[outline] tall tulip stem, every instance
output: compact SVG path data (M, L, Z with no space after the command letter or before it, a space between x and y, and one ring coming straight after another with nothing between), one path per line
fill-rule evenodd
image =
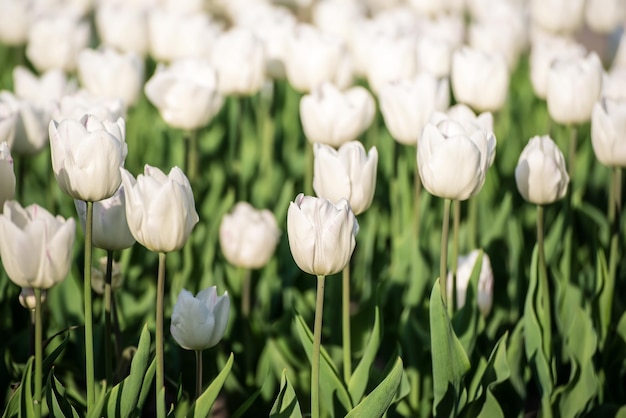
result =
M242 316L246 322L249 317L251 306L251 273L250 269L245 268L241 268L242 286L242 291L241 306Z
M342 328L343 362L344 364L343 369L344 381L347 385L351 378L352 365L351 358L351 335L350 312L350 263L348 263L344 269L342 275Z
M568 174L570 178L570 181L574 182L575 168L576 153L577 143L577 128L574 124L569 126L570 132L569 142L568 149L568 167L569 169ZM572 193L574 190L572 186Z
M165 405L162 405L159 395L160 392L164 386L164 347L163 328L165 278L165 269L166 253L160 252L159 255L159 261L157 287L156 316L156 388L157 410L165 411Z
M191 183L194 184L197 178L198 166L199 162L198 161L199 156L198 153L198 130L189 130L186 135L185 145L186 157L185 155L186 161L185 160L186 168L186 173Z
M544 209L542 205L537 205L537 240L539 264L539 277L538 284L544 297L544 301L549 305L543 307L548 317L546 326L548 327L548 332L544 336L543 346L545 354L549 359L552 348L551 345L551 332L550 334L549 329L551 322L550 315L548 278L545 258L544 239Z
M454 200L453 207L453 232L452 255L452 297L449 304L449 309L451 313L455 308L457 303L456 299L457 279L456 281L457 274L457 270L459 247L459 232L460 228L461 206L461 202L458 200Z
M104 298L104 308L105 330L104 341L105 363L105 373L107 384L111 386L113 382L112 379L113 366L112 357L112 337L111 314L112 286L111 288L112 278L113 254L112 250L107 250L107 262L105 275Z
M314 335L312 353L311 391L311 418L320 418L320 399L319 394L320 388L319 384L320 368L321 335L322 331L323 306L324 300L324 293L325 275L317 275L317 290L315 316L314 329Z
M202 350L195 350L196 364L196 400L199 398L202 393L202 367L203 369L202 360Z
M421 177L420 177L418 168L416 165L414 175L414 207L413 220L414 224L415 238L419 246L420 224L420 212L421 194L422 186ZM414 158L415 162L417 160Z
M467 216L467 239L468 249L471 250L478 248L478 238L477 240L478 230L477 226L478 220L478 204L477 195L468 200L467 211L468 209Z
M42 342L43 337L42 322L42 317L41 288L34 288L35 302L36 302L35 311L35 387L34 400L35 414L36 418L40 418L42 414L42 380L43 376L42 369L42 359L43 355Z
M92 252L93 203L94 202L86 202L86 207L87 211L86 215L85 232L84 269L84 299L85 321L85 343L86 365L87 403L87 411L90 412L95 400L94 354L93 333L92 297L91 278Z
M444 202L441 243L440 262L440 279L441 291L444 303L447 305L447 259L448 245L449 223L451 200L445 198Z
M608 282L606 286L610 288L609 293L613 294L615 284L619 254L619 241L620 225L621 205L622 169L619 167L614 167L612 171L611 182L609 197L609 220L611 227L611 236L610 245ZM607 303L612 303L612 297L607 298ZM611 313L611 306L606 310Z

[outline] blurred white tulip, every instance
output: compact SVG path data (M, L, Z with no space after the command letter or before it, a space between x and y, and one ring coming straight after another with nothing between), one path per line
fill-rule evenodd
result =
M309 94L302 96L300 103L300 116L305 136L311 142L328 144L337 148L346 142L354 140L364 132L372 123L375 112L375 103L373 97L365 88L358 86L353 87L343 92L330 83L323 83Z
M584 11L584 0L530 0L530 6L531 18L533 22L544 29L554 33L571 34L575 32L582 26Z
M603 164L607 166L626 167L626 99L616 100L607 98L603 98L594 105L591 122L591 137L593 149L597 159Z
M493 288L494 282L493 273L489 256L483 252L478 282L478 293L475 297L480 311L483 317L487 317L491 310L493 302ZM466 255L462 255L458 257L456 277L456 303L457 309L461 309L465 304L469 282L480 252L479 250L474 250ZM453 292L453 276L451 271L447 276L447 286L448 300L452 302Z
M585 58L557 59L552 62L548 75L548 81L546 98L548 110L551 118L558 123L565 124L583 123L590 120L594 104L600 98L603 73L603 68L599 58L596 53L592 52Z
M0 42L12 46L24 45L27 41L29 28L34 17L33 12L34 1L30 0L0 0Z
M3 95L0 91L0 142L6 142L10 149L14 141L18 114L17 110L10 104L3 100Z
M29 288L23 287L19 295L19 301L22 306L27 309L32 310L36 310L36 302L35 293L33 288ZM41 303L43 304L47 297L47 292L44 288L41 293Z
M625 24L626 18L626 2L623 0L586 0L585 11L585 20L588 26L595 32L607 34L611 33Z
M46 107L52 110L53 105L57 102L64 96L75 92L77 87L75 81L69 79L65 72L59 69L52 69L45 72L39 76L31 72L28 68L21 66L16 66L13 70L13 79L15 95L21 99L26 100L41 106Z
M122 99L109 99L95 96L85 90L80 90L73 94L63 96L52 111L52 119L59 120L69 119L80 120L83 116L88 114L94 116L100 120L105 120L114 121L121 117L125 118L125 108Z
M95 14L95 23L102 45L116 49L122 52L134 52L144 57L148 51L148 12L147 8L130 6L125 3L117 4L106 2L99 2Z
M566 195L569 182L569 177L565 165L565 160L561 151L551 138L546 135L532 137L520 155L515 171L515 177L518 190L524 199L534 204L541 205L549 204L561 199Z
M385 84L396 81L413 77L416 73L416 41L414 36L402 36L398 37L378 36L369 46L369 53L367 69L367 78L369 86L374 93L379 93Z
M526 42L525 37L525 23L521 17L513 17L505 19L492 19L474 23L469 26L469 45L480 50L491 53L499 53L505 58L509 71L513 72L517 66L519 59Z
M11 144L11 148L14 154L21 155L34 155L43 149L48 143L48 135L47 128L50 118L50 111L45 108L27 100L20 100L7 90L0 92L0 108L4 107L10 121L10 113L14 114L13 141Z
M603 73L602 90L601 97L604 97L617 100L626 100L626 67L618 67L607 73Z
M103 295L105 292L105 287L107 263L107 255L98 259L98 267L92 267L91 272L92 272L91 283L92 290L99 295ZM111 287L112 291L119 289L123 286L124 280L124 276L122 273L119 262L113 260L111 268Z
M6 142L1 142L0 145L0 205L4 206L4 202L13 198L15 194L16 180L13 160L10 153L9 144Z
M312 23L316 26L323 32L331 35L336 36L346 42L350 39L355 23L366 18L366 10L363 4L360 0L321 0L314 4L312 11Z
M431 74L436 77L449 77L451 68L452 48L448 41L428 36L423 36L418 39L416 47L416 70L418 74L423 72Z

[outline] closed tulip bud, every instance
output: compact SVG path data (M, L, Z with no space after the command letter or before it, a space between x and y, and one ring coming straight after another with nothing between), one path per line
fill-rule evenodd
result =
M125 121L120 118L114 123L110 121L101 121L91 115L86 115L79 121L69 119L59 122L52 120L49 126L52 164L56 179L61 189L74 199L93 202L105 199L114 195L121 183L121 178L119 170L123 165L127 152L127 147L125 141Z
M13 131L7 133L13 137L6 138L11 145L12 153L19 155L34 155L43 149L48 143L48 132L47 128L50 118L48 110L30 101L19 99L11 93L3 90L0 94L0 104L4 107L10 108L10 113L14 113Z
M75 235L75 221L71 218L66 220L60 216L53 216L45 209L35 204L23 208L15 201L6 201L4 205L3 213L0 217L0 253L5 271L11 280L20 287L47 289L60 282L68 275L72 259L72 251Z
M195 298L192 293L182 288L172 312L170 331L173 337L183 349L199 351L210 348L218 344L223 337L228 322L230 310L230 300L227 292L218 297L216 287L212 286L199 292Z
M263 43L249 30L242 28L234 28L220 35L215 42L211 54L211 62L218 75L218 83L220 92L225 95L237 94L242 95L251 95L259 91L265 80L265 53Z
M342 199L336 205L325 199L307 196L300 194L290 204L287 216L288 238L292 255L296 263L304 272L314 275L329 275L337 273L343 270L349 262L356 244L355 236L358 232L358 224L355 216L351 209L347 200Z
M531 0L530 5L530 9L532 22L546 30L555 33L571 34L577 31L581 27L583 22L584 0Z
M224 215L220 224L219 232L220 246L227 261L235 266L250 269L259 269L266 265L274 253L280 237L280 232L275 218L270 210L257 210L246 202L238 202L230 213Z
M547 96L546 96L548 111L552 119L558 123L565 124L576 124L590 121L593 107L600 96L603 72L602 65L598 56L592 52L585 58L564 60L558 59L553 62L549 71L548 77Z
M536 96L542 99L546 98L548 87L548 77L552 63L557 59L566 59L583 58L586 53L585 47L569 38L557 37L540 37L532 46L529 62L530 64L530 76L534 91Z
M414 36L402 35L404 36L391 36L383 35L375 38L372 44L369 45L369 58L366 69L367 73L367 78L370 88L377 94L387 83L399 80L412 78L416 73L416 40Z
M413 78L389 83L382 88L379 94L380 109L386 126L394 140L405 145L415 145L425 125L435 111L444 111L448 108L450 95L449 82L447 78L439 79L427 73L422 73Z
M468 47L463 47L453 53L452 62L451 81L454 94L457 101L466 104L479 111L498 111L505 105L509 83L509 72L506 61L501 54L489 53Z
M85 90L80 90L74 94L63 96L52 111L52 119L56 120L73 119L78 121L85 115L92 115L98 120L107 120L112 121L125 117L125 107L122 99L108 99L95 96Z
M477 194L481 189L485 181L487 171L494 159L496 142L495 136L478 124L468 120L458 121L448 118L438 118L437 124L427 123L418 142L417 151L418 166L420 177L425 188L432 194L444 199L465 200Z
M122 99L126 108L135 104L139 98L143 88L144 70L143 58L134 52L124 53L119 53L112 49L106 49L98 50L86 49L80 52L78 59L78 76L83 87L95 96L113 99Z
M22 289L19 295L19 301L22 306L26 309L28 309L32 311L36 309L36 302L35 293L33 288L22 288ZM41 295L41 302L42 304L46 301L47 292L46 290L42 290Z
M27 42L28 33L31 23L33 11L33 5L31 1L17 0L0 0L0 42L7 45L16 46L23 45Z
M500 54L505 58L509 71L513 72L517 66L518 61L525 43L525 27L526 23L521 15L513 14L509 17L497 18L473 23L469 28L469 45L475 48L489 53Z
M443 39L425 36L418 39L416 49L416 70L418 74L423 72L431 74L436 77L440 78L445 77L449 77L451 68L452 48L449 42Z
M71 13L65 13L61 11L53 15L46 15L39 19L35 20L30 28L26 50L26 56L38 71L44 71L56 68L68 72L75 71L78 53L89 45L90 29L89 24Z
M352 65L345 45L340 38L323 33L311 25L301 24L296 27L288 40L285 67L287 77L290 84L298 91L309 92L325 82L329 82L343 88L347 87L352 81Z
M483 253L478 282L478 293L475 297L480 311L483 317L487 317L491 310L493 302L493 273L490 260L487 254ZM479 255L479 250L472 250L468 255L458 257L456 277L456 303L457 309L461 309L465 305L467 290L471 276ZM453 280L452 272L449 272L447 278L447 286L448 300L452 302L453 292Z
M94 202L93 209L92 242L95 247L111 251L121 250L130 247L136 242L130 231L126 220L125 199L125 195L123 185L120 186L114 195L106 199ZM75 200L75 205L83 230L85 227L87 207L85 201L79 200Z
M224 99L218 90L217 73L207 60L192 59L173 62L169 67L159 66L156 72L148 81L145 86L145 93L149 101L155 105L165 122L172 127L190 130L194 130L206 126L222 107Z
M14 167L13 160L11 156L9 146L7 142L2 142L0 145L0 205L4 206L4 202L13 198L15 193L16 180L14 172Z
M178 250L184 246L199 218L195 208L193 193L188 179L179 167L173 167L167 176L158 168L146 165L144 169L144 174L138 176L136 180L127 170L120 168L126 197L126 216L131 233L139 243L152 251L165 253Z
M98 268L91 267L92 275L91 286L93 291L102 296L105 292L105 284L107 265L107 256L100 258ZM111 271L111 289L114 291L121 288L124 281L124 277L121 271L119 263L113 260Z
M543 205L555 202L565 196L569 182L569 177L566 169L564 156L553 140L548 135L532 137L523 150L519 158L515 173L516 182L518 190L525 200L538 205Z
M597 159L603 164L607 166L611 166L622 167L626 166L626 100L618 101L604 98L594 105L591 124L591 137L593 149Z
M366 18L366 9L360 0L325 0L314 4L312 11L312 21L322 32L327 33L347 41L351 35L352 30L355 23Z
M608 34L611 33L620 27L624 22L626 18L626 5L623 0L587 0L585 8L585 20L588 26L595 32Z
M602 89L601 98L607 98L620 101L622 100L626 100L626 66L622 68L616 68L609 72L603 74Z
M364 88L359 86L353 87L343 93L337 87L329 83L323 83L311 93L303 96L300 103L300 116L305 136L310 142L327 144L336 147L359 137L372 123L375 111L375 103L371 94Z
M76 83L68 80L67 76L62 70L56 69L48 70L40 76L35 75L28 68L21 66L16 66L13 71L14 92L17 97L34 104L52 109L52 106L64 96L73 92L76 90Z
M114 4L109 2L98 2L97 8L95 14L95 22L99 37L103 45L114 48L122 52L134 52L142 56L146 55L148 50L148 21L146 8L129 5L125 3Z
M335 202L345 199L349 201L351 209L355 215L359 215L369 208L372 202L376 185L378 154L376 147L372 147L368 153L359 141L351 141L343 145L337 150L327 145L314 143L314 168L313 187L317 196Z

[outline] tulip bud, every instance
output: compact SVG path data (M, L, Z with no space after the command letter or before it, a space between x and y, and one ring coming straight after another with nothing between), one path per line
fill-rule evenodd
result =
M593 31L608 34L614 31L622 25L626 18L626 5L623 0L587 0L585 8L585 19L587 24Z
M20 287L47 289L64 280L68 273L72 259L72 252L75 235L75 222L73 218L65 219L60 216L55 217L43 208L35 204L23 208L15 201L6 201L4 205L3 213L0 217L0 254L5 271L11 280Z
M483 316L487 317L491 310L493 302L493 272L488 254L483 253L478 283L478 293L476 296L478 306ZM467 290L471 276L479 255L479 250L472 250L468 255L458 257L456 277L456 302L457 309L461 309L465 305ZM452 272L449 272L447 278L447 286L448 300L452 302L453 291Z
M100 258L98 267L91 267L92 275L91 286L94 292L100 295L104 294L107 263L107 256ZM111 289L116 290L122 287L124 281L124 277L121 271L119 263L113 260L111 275Z
M591 137L593 149L597 159L603 164L607 166L611 166L622 167L626 166L626 100L618 101L604 98L594 105L591 124Z
M452 48L449 42L444 39L440 39L428 36L424 36L417 39L416 54L416 70L417 74L424 73L428 73L439 78L443 77L448 78L450 74L452 54Z
M300 103L300 115L305 136L310 142L327 144L337 148L347 142L357 139L372 123L375 112L375 103L371 94L365 88L357 86L342 92L331 83L323 83L311 93L303 96Z
M122 99L110 99L97 97L85 90L80 90L73 94L63 96L52 111L52 119L56 120L73 119L78 121L85 115L92 115L98 120L104 121L105 120L112 121L124 118L125 112L125 107Z
M3 90L0 94L0 104L6 109L3 113L8 114L8 120L13 120L13 126L9 126L8 135L13 137L7 138L14 155L34 155L43 149L48 143L48 137L47 126L50 120L49 111L33 102L20 99L11 93Z
M61 69L54 69L47 71L40 76L35 75L28 68L21 66L16 66L13 71L14 90L16 96L31 103L51 110L53 105L64 96L73 92L77 89L75 81L69 81L67 76Z
M169 67L160 65L153 76L147 82L144 89L148 100L156 106L165 122L172 127L190 130L198 129L208 124L221 108L223 103L223 97L218 91L218 85L217 74L207 60L195 59L187 59L172 63Z
M92 241L94 246L103 249L111 251L119 250L131 247L136 242L129 229L126 217L124 186L120 185L114 195L109 198L99 201L93 202ZM86 216L86 203L81 200L75 200L75 206L84 231L85 228Z
M603 74L602 91L600 97L619 101L626 100L626 66L621 68L620 67L616 68L609 72Z
M439 79L427 73L422 73L413 78L388 83L381 90L379 94L380 109L386 126L392 136L397 142L407 145L415 145L425 125L435 111L444 111L448 108L450 95L449 82L447 78Z
M23 287L19 295L19 302L25 309L34 310L36 309L36 300L34 290L33 288L25 288ZM46 301L47 292L45 289L41 291L41 302L42 304Z
M13 161L11 157L9 146L7 142L2 142L0 145L0 205L4 206L4 202L13 198L15 193L16 180L14 172Z
M373 92L378 93L387 83L399 80L412 78L416 73L416 40L414 36L402 35L404 36L393 36L384 35L373 38L373 43L369 45L369 59L366 66L367 78L369 85Z
M525 200L538 205L543 205L555 202L565 196L569 182L569 177L565 165L565 160L563 154L551 138L547 135L532 137L521 153L515 172L516 183L519 192Z
M178 167L174 167L167 176L158 168L145 165L144 174L138 176L136 180L127 170L120 168L123 183L126 197L126 215L130 231L136 240L151 251L164 253L178 250L184 246L199 218L195 208L194 198L189 181L183 172Z
M603 70L602 65L598 56L592 52L585 58L564 60L560 59L553 61L548 74L548 82L546 99L549 113L552 119L558 123L565 124L583 123L590 120L594 104L600 98Z
M22 0L5 0L0 2L0 42L6 45L15 46L20 46L26 43L33 13L33 3Z
M125 3L98 2L95 14L95 22L97 31L100 39L103 45L114 48L123 52L134 52L142 56L146 55L148 48L148 27L147 12L146 8L129 5Z
M321 144L314 144L314 168L313 187L317 196L337 203L342 199L348 200L354 214L359 215L369 208L372 202L376 185L376 175L378 156L376 147L372 147L368 153L359 141L352 141L343 145L337 150L327 145Z
M479 192L484 184L487 170L494 158L496 141L495 136L479 125L468 120L461 122L448 118L438 118L436 124L430 122L426 125L418 142L417 152L418 166L420 177L425 188L432 194L444 199L465 200Z
M584 0L531 0L530 7L532 22L536 24L544 29L554 33L571 34L575 32L581 27L583 22Z
M52 164L54 173L60 188L74 199L95 202L112 196L120 186L122 180L118 169L123 165L127 152L127 147L125 141L125 121L120 118L114 123L110 121L101 121L91 115L85 115L79 122L70 119L59 122L52 120L49 126Z
M218 297L216 287L212 286L199 292L197 296L182 288L172 312L170 330L173 337L183 349L199 351L216 346L222 338L228 323L230 308L230 300L227 292Z
M356 244L355 236L358 232L358 224L354 214L350 208L348 201L342 198L336 205L325 199L307 196L299 194L289 206L287 217L287 222L289 243L292 255L297 265L305 272L317 276L334 274L343 270L349 262Z
M246 202L238 202L232 212L223 217L220 226L219 233L220 245L223 253L228 262L236 266L251 269L258 269L266 265L274 253L280 237L280 232L274 216L270 210L257 210Z
M509 83L509 73L506 61L501 54L485 52L467 47L463 47L453 53L451 77L452 87L456 101L469 105L478 111L496 111L502 108L506 100Z

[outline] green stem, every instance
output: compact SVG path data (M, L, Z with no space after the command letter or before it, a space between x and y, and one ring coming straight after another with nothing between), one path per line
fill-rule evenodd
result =
M105 362L105 372L107 384L112 385L113 368L112 359L112 349L111 345L112 339L111 312L112 288L111 289L112 276L113 254L112 250L107 250L107 263L105 276L104 299L104 305L105 331L104 340Z
M449 304L449 312L452 314L456 308L457 304L457 269L458 259L459 235L461 211L461 202L458 200L454 200L453 207L453 232L452 255L452 298Z
M342 275L342 325L343 347L343 360L344 364L343 369L344 381L346 385L350 382L352 369L351 354L351 334L350 311L350 263L348 263L344 269Z
M547 318L545 326L547 327L547 331L544 336L543 343L543 347L546 358L551 358L551 353L552 349L551 344L551 333L550 329L551 325L551 318L548 280L547 269L545 260L544 237L544 209L542 205L537 205L537 240L539 264L539 281L538 285L541 289L540 294L543 296L544 300L543 308Z
M160 252L159 257L158 277L157 286L156 317L156 383L157 409L165 411L165 407L159 398L159 393L164 387L164 355L163 322L165 279L165 269L166 253Z
M612 171L611 182L611 190L609 204L609 221L611 225L611 236L610 245L608 281L607 286L610 286L609 294L613 295L619 258L619 240L620 226L621 204L621 195L622 171L620 167L614 167ZM605 300L612 305L612 297ZM608 307L607 310L610 316L611 307Z
M314 329L314 336L312 352L311 394L311 418L320 418L319 378L320 374L320 362L321 340L324 296L324 289L325 275L317 275L317 290L315 316Z
M185 143L186 147L186 166L185 170L191 184L195 184L197 178L198 168L198 130L192 130L187 132L186 137Z
M199 398L202 393L202 366L203 368L202 361L202 350L195 350L196 360L196 400Z
M568 152L568 174L572 183L572 189L572 195L574 191L573 185L574 181L575 169L576 154L577 142L577 129L575 125L569 125L570 133Z
M446 273L447 265L448 237L449 231L449 223L451 200L449 199L444 199L444 205L442 227L440 262L440 282L442 297L444 302L447 306L447 271Z
M85 228L84 281L84 299L85 321L85 342L86 364L87 405L87 412L90 412L95 400L94 354L93 337L92 291L91 284L92 248L93 202L86 202L87 211Z
M42 322L42 317L41 288L34 288L35 299L36 303L35 310L35 389L34 398L35 416L38 418L42 416L42 381L43 377L42 368L42 360L43 354L42 341L43 337Z
M251 290L251 271L246 268L241 268L242 284L242 293L241 306L242 316L246 322L249 317L251 306L250 298Z
M306 140L305 141L305 149L306 147L305 156L306 159L305 164L304 189L306 195L313 195L313 183L314 161L314 157L313 144Z
M274 122L271 116L271 105L273 100L274 94L269 95L260 95L259 99L260 105L255 107L259 110L257 118L258 130L261 140L262 145L261 158L261 172L265 174L270 174L273 168L274 152ZM272 81L272 90L276 84Z
M474 196L468 200L468 210L467 214L468 220L468 229L467 233L468 239L467 238L468 249L471 250L478 248L478 238L477 240L478 230L477 226L478 220L478 197Z
M414 175L414 211L413 218L414 224L415 238L419 246L420 226L420 210L421 196L422 184L417 165L416 164ZM413 159L417 162L416 158Z

